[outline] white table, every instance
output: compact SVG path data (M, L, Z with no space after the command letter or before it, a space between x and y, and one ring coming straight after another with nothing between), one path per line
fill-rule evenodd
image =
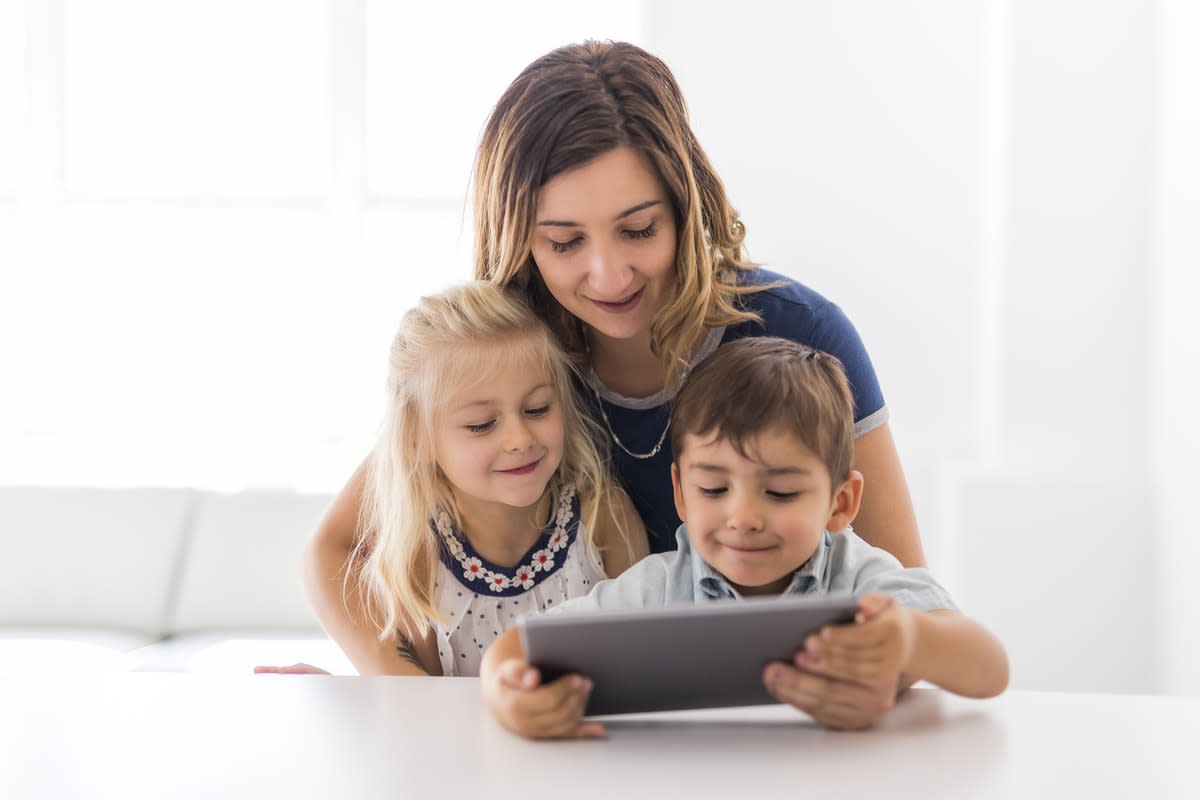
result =
M993 701L966 701L929 689L913 689L877 729L856 733L829 732L785 706L625 717L610 721L607 741L532 743L513 737L492 721L483 708L476 679L255 676L219 679L169 674L127 674L102 676L26 676L0 679L0 798L314 798L605 797L802 798L863 797L1094 797L1200 798L1200 698L1011 692Z

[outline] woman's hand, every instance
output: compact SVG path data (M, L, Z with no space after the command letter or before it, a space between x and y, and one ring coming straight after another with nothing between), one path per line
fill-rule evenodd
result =
M254 674L318 674L327 675L332 674L327 671L317 667L304 663L296 663L289 666L258 666L254 667Z

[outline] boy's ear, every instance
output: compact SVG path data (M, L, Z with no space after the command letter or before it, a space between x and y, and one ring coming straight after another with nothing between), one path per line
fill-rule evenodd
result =
M671 473L673 488L675 509L681 521L686 523L686 510L683 502L681 485L679 471L677 465L673 462L671 466Z
M826 525L828 531L835 532L843 530L850 526L858 511L861 501L864 479L860 471L851 470L848 477L834 492L831 515Z

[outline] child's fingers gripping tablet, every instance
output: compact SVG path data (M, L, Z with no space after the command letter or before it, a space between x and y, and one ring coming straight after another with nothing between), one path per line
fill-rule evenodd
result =
M566 675L542 685L540 672L520 659L511 659L501 664L496 673L496 679L500 686L499 716L505 725L519 734L532 738L593 738L605 735L603 726L593 723L583 724L582 719L592 685L589 680L576 674Z
M914 637L909 611L886 595L870 594L860 600L856 624L847 626L826 626L819 634L806 637L805 648L793 659L796 666L805 670L841 680L850 681L872 686L894 687L911 652Z

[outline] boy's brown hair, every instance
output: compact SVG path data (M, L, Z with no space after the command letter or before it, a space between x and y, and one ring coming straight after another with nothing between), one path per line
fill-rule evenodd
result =
M834 488L849 476L854 456L854 404L842 363L834 356L786 339L771 337L749 337L721 346L693 370L673 402L670 438L674 461L678 464L683 452L684 438L690 434L707 438L713 435L730 442L741 455L749 457L746 448L756 436L767 431L781 431L794 435L826 465Z

